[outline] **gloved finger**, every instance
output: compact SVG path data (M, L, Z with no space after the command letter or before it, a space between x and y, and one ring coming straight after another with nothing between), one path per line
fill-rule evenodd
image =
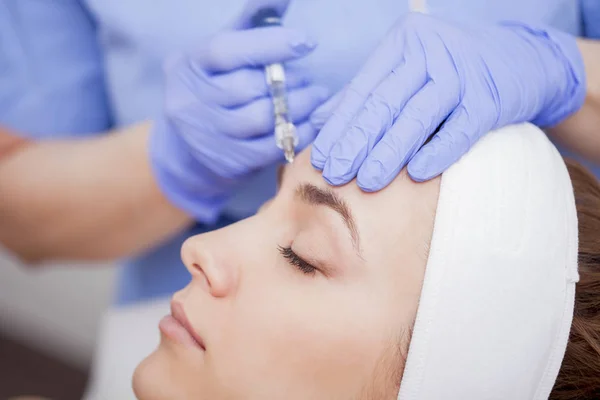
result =
M300 125L297 129L298 140L298 144L295 149L297 154L313 143L318 131L308 120Z
M316 46L316 42L306 34L294 29L282 27L266 27L240 31L226 31L218 34L204 44L194 55L192 61L210 73L226 72L245 67L261 67L268 64L285 62L302 57L310 53Z
M263 69L256 69L242 68L229 73L212 76L206 76L199 90L203 98L208 98L216 104L228 108L241 106L263 97L269 96L269 90L266 80L265 74ZM288 70L286 69L285 73L286 77L286 87L288 91L307 86L310 80L306 73L294 69Z
M322 128L316 138L311 151L311 164L317 169L322 170L329 156L332 147L337 141L360 108L364 103L366 96L358 92L350 85L344 93L340 102Z
M407 104L394 124L373 149L360 168L357 177L357 185L365 191L370 192L381 190L393 180L414 154L456 106L459 98L448 92L447 87L442 84L437 84L430 80Z
M350 83L340 103L323 127L315 140L311 153L311 162L314 167L323 170L332 149L361 108L371 92L388 76L393 69L403 61L406 44L406 35L403 29L395 27L384 39L370 56L359 72Z
M323 177L333 185L345 184L353 179L367 156L382 137L390 128L406 104L425 84L426 78L425 58L422 53L410 59L404 64L393 70L388 77L384 79L369 97L361 110L350 124L351 128L346 131L332 148L326 163L327 167Z
M274 132L274 114L272 100L270 97L264 97L258 100L241 107L235 109L225 110L215 121L222 132L231 137L244 138L254 137ZM312 85L288 92L289 118L295 123L302 121L307 120L311 112L325 101L329 96L328 88Z
M313 166L318 169L323 169L332 148L342 135L349 124L359 111L370 94L377 86L396 66L402 62L405 43L404 30L398 29L398 31L388 34L382 42L370 56L367 61L349 85L340 103L323 127L315 140L311 153L311 161Z
M460 105L450 116L443 125L440 130L423 148L419 150L408 164L407 169L409 175L414 181L421 182L429 180L441 174L464 155L481 135L485 130L480 123L475 122L464 105Z
M315 129L319 130L323 127L327 120L333 113L336 107L338 107L342 99L346 89L343 89L330 98L324 103L315 110L310 116L310 121Z
M243 9L230 24L230 28L235 29L247 29L252 28L252 20L255 14L260 10L266 8L273 8L281 17L285 14L291 0L249 0L246 1Z

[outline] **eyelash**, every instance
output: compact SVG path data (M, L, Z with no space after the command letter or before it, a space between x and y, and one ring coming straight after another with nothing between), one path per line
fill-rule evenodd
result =
M278 246L278 250L282 255L291 265L295 267L304 274L309 275L314 275L317 271L317 269L307 262L298 256L290 247L286 247Z

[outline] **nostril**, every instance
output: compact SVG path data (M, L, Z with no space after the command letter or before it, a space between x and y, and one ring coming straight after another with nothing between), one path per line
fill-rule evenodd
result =
M210 292L211 290L211 281L205 270L197 263L192 263L193 273L192 271L193 278L203 286L203 288Z
M192 267L195 269L199 272L203 272L202 268L198 265L200 264L194 263L193 262Z

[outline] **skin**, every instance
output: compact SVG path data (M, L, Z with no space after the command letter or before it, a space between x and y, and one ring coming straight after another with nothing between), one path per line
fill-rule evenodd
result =
M556 126L548 130L548 134L557 141L561 143L575 152L580 154L589 160L596 163L600 163L600 136L598 133L598 127L600 123L600 40L578 39L577 43L583 59L586 73L587 82L586 84L587 90L585 102L581 109Z
M183 307L193 329L204 341L206 350L196 347L187 347L162 334L159 347L139 365L134 375L133 386L138 397L143 400L173 399L334 399L395 398L400 380L393 372L399 363L398 344L404 337L403 349L408 347L407 333L414 321L422 284L439 191L439 179L421 184L413 183L404 172L385 190L372 194L363 193L354 183L332 189L346 204L354 217L360 248L359 255L346 225L338 213L323 205L311 205L298 197L297 188L300 183L310 183L319 188L329 188L320 173L312 168L308 149L300 154L292 165L285 168L279 193L254 216L223 229L190 238L182 246L182 258L192 277L191 283L172 298ZM288 262L278 250L278 246L290 246L295 253L318 269L314 274L306 274Z
M0 129L0 159L6 156L10 153L17 150L25 147L29 142L23 138L22 138L7 130Z
M148 249L191 223L191 219L167 200L157 186L149 163L147 147L150 124L145 123L96 137L77 140L24 141L14 134L0 128L0 232L0 243L24 261L33 264L45 261L68 259L103 260L123 257Z

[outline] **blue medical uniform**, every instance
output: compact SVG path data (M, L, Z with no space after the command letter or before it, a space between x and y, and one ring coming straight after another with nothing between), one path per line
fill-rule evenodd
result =
M1 0L0 5L0 123L39 138L49 138L68 135L84 136L151 118L160 110L161 100L162 60L171 53L192 50L203 38L216 32L230 21L243 7L244 0L201 1L197 0L63 0L44 1L23 0ZM317 83L328 86L335 92L348 82L397 18L408 11L408 0L293 0L284 19L285 25L302 29L317 39L319 44L315 53L295 63L309 72ZM268 168L254 180L245 184L228 205L218 225L208 226L198 223L194 228L166 241L154 250L134 259L124 261L121 268L116 303L125 304L172 293L185 285L190 279L179 258L180 244L188 236L225 225L253 213L261 203L275 193L274 168ZM427 5L430 13L457 20L495 21L509 19L550 25L575 35L600 38L600 6L597 0L428 0Z

